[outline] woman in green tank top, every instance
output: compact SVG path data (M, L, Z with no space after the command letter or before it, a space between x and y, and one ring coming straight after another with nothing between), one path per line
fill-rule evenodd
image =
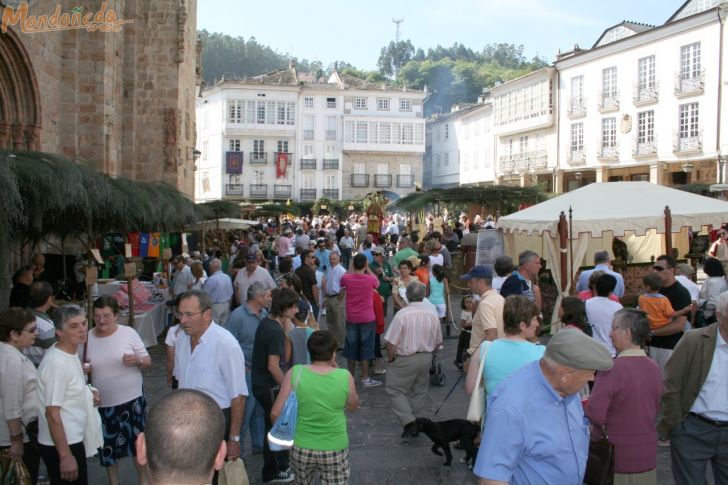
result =
M312 483L317 470L320 474L322 483L346 485L349 476L348 441L345 410L353 411L358 408L359 400L351 374L346 369L338 369L335 359L337 341L329 331L316 331L308 338L307 347L311 360L311 365L295 366L285 375L280 392L272 409L271 416L274 421L280 416L285 402L292 389L294 380L298 378L296 393L298 404L294 443L291 455L291 463L297 483L306 484Z

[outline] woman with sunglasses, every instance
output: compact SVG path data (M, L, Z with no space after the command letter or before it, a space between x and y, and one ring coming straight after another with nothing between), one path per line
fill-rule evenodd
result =
M11 460L22 459L30 474L32 483L36 483L40 458L37 448L38 412L37 381L36 369L30 359L23 354L23 350L33 345L38 334L34 315L25 309L12 308L0 314L0 377L0 413L3 417L0 421L0 450L6 451Z

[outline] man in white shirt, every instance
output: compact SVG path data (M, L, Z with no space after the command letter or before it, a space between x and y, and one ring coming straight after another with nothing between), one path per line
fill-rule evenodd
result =
M255 253L249 253L246 258L245 268L241 269L236 276L233 285L235 289L236 301L241 304L245 302L247 298L247 291L249 286L254 282L258 281L264 284L267 289L272 289L276 287L274 280L268 271L257 264L257 257Z
M676 266L676 274L675 279L683 286L687 289L690 294L692 308L689 320L690 322L694 322L694 315L698 308L700 288L696 283L692 281L692 278L695 273L695 269L688 263L683 263Z
M340 263L340 259L337 253L332 252L329 256L331 268L326 276L324 283L326 318L327 329L333 334L336 339L339 348L343 348L345 340L345 329L344 308L342 308L344 295L341 291L340 283L342 276L347 272Z
M707 464L711 462L716 483L728 483L728 378L728 292L724 292L718 298L716 306L717 323L685 333L679 341L666 365L661 419L657 427L660 436L670 439L672 470L676 485L689 485L706 483Z
M213 325L212 304L208 295L200 290L191 290L181 296L178 306L177 316L184 334L180 335L175 346L175 372L179 381L179 388L196 389L203 392L215 400L225 416L226 427L225 432L228 459L237 459L240 455L240 430L242 423L248 390L245 378L245 359L239 343L229 331L218 325Z
M209 295L212 301L213 320L218 324L224 326L230 314L230 303L233 297L234 291L232 282L229 276L221 270L222 264L219 259L213 258L209 264L211 276L205 282L202 289Z
M194 275L192 275L190 267L185 263L185 259L182 255L178 255L173 260L175 271L172 277L172 292L175 297L191 289L194 282Z
M587 319L593 331L593 338L607 349L614 359L616 351L610 336L614 314L619 310L622 309L622 305L609 299L609 294L613 292L616 286L617 282L616 278L610 274L604 274L597 279L596 286L597 296L593 297L586 301L586 309Z
M350 231L345 228L344 235L339 242L339 247L341 251L342 257L342 264L345 269L348 269L350 261L352 257L354 244L355 244L353 239L350 235Z

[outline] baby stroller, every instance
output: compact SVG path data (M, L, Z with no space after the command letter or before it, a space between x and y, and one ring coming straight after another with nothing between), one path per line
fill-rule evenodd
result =
M438 357L435 351L432 356L432 363L429 371L430 377L430 383L435 386L441 387L445 385L446 381L446 376L443 371Z

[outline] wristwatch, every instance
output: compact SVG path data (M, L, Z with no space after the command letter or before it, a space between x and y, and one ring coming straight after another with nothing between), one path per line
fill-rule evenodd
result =
M240 442L240 435L230 436L230 440L236 442Z

